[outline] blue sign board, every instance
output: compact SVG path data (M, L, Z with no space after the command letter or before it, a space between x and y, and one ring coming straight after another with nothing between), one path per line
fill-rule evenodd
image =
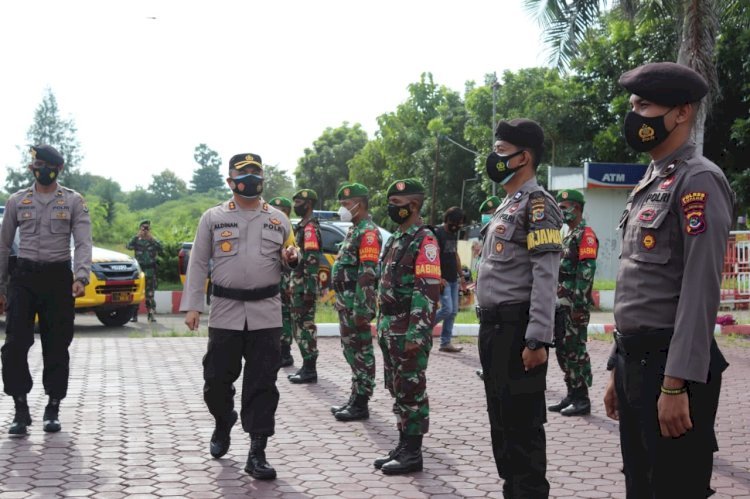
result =
M629 189L635 187L644 175L648 165L641 164L603 163L586 163L586 180L587 188Z

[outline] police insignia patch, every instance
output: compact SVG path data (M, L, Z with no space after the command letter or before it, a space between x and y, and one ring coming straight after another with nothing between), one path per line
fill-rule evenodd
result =
M430 243L424 246L425 255L427 259L431 262L435 261L438 255L438 250L437 245Z
M352 191L348 188L345 188L343 192L343 193L345 196L349 196L351 192Z
M707 204L707 193L703 192L691 192L681 197L681 202L686 221L685 230L688 235L697 235L706 231L705 215L705 211Z
M32 204L32 200L28 198L25 198L21 203L25 205Z
M227 238L225 237L230 237L232 234L232 232L230 231L222 231L220 235L222 237Z
M232 201L230 201L228 205L228 208L231 210L235 210L236 208L236 204Z
M638 218L642 221L651 221L655 218L656 214L656 211L652 209L643 209L639 214Z
M534 222L538 222L544 220L545 216L544 207L542 206L540 207L534 208L532 211L532 218Z
M513 213L518 210L518 209L520 205L519 203L514 203L516 204L511 205L509 209L508 210L509 213Z
M645 124L638 130L638 135L642 142L649 142L655 139L655 130L651 127Z
M224 252L228 252L232 250L232 243L228 241L223 241L220 245L220 249Z
M279 206L280 204L281 206L281 201L280 199L276 199L275 201L275 205Z
M275 218L271 218L270 221L273 225L280 225L281 223L281 221L279 219Z
M303 198L307 198L308 197L308 193L307 191L303 191L302 190L301 195Z
M59 205L63 205L65 204L65 200L64 199L60 199L56 201L56 204Z
M669 177L660 184L659 188L662 189L666 189L670 187L674 182L676 178L677 177Z
M497 242L495 245L495 253L502 253L504 248L504 244L501 242Z
M643 237L642 242L643 246L648 250L650 250L654 248L656 243L656 240L652 233L648 233Z
M561 196L562 199L567 199L569 194L567 191L563 191L560 196Z
M495 228L495 232L498 234L504 234L506 231L506 227L503 225L499 225Z
M399 191L403 191L406 187L406 184L403 182L398 182L396 185L396 189Z
M31 217L31 213L27 211L25 211L22 216L22 218L29 218Z

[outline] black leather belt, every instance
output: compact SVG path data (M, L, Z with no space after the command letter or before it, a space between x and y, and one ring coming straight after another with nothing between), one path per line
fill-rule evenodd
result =
M212 296L241 301L257 301L273 297L279 294L280 290L278 284L274 285L270 285L265 287L252 289L239 289L222 287L214 283L212 285Z
M673 333L673 329L663 329L641 332L634 334L623 334L618 331L614 331L614 338L617 345L617 353L627 357L641 357L645 354L663 352L667 352Z
M69 260L57 262L39 262L23 258L17 258L16 265L16 269L18 269L29 272L45 272L66 270L72 272L71 261Z
M530 302L513 304L504 304L491 308L485 308L478 306L474 307L480 323L492 323L496 324L506 322L516 322L524 320L528 317Z

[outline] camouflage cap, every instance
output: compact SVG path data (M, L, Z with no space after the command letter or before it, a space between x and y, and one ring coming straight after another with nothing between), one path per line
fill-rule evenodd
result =
M276 208L292 208L292 201L285 197L280 196L272 198L269 202L270 205Z
M389 187L387 191L387 197L394 195L402 195L425 194L425 189L422 183L417 178L408 178L410 179L395 180Z
M340 200L363 197L368 197L369 191L365 185L358 183L348 183L341 186L337 193L337 199Z
M585 203L583 194L579 190L568 189L566 190L562 190L557 193L556 199L558 203L564 201L570 201L578 203L584 205Z
M707 94L709 87L703 76L687 66L671 62L657 62L643 65L626 72L621 75L619 82L626 90L642 98L663 106L675 106L698 101Z
M485 211L494 210L501 204L501 200L496 196L490 196L480 205L479 210L480 213L484 213Z
M316 192L311 189L299 189L293 196L293 200L299 199L317 201L318 197Z
M54 166L60 166L64 164L64 158L55 148L49 145L41 144L30 147L30 153L33 160L40 160Z
M241 170L248 166L254 166L258 167L262 169L263 168L261 156L251 153L244 153L235 155L230 159L229 164L229 171L237 170Z

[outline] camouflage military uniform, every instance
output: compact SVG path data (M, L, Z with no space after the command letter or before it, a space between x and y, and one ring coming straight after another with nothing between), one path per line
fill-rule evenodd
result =
M563 307L565 322L564 338L556 339L556 356L561 369L564 373L566 385L570 391L593 385L590 358L586 348L587 330L590 317L589 310L593 304L592 291L597 259L598 241L593 231L582 218L578 226L569 233L563 240L564 251L560 265L558 285L558 303Z
M294 336L304 360L316 360L318 355L317 340L317 328L315 324L315 313L319 282L318 274L321 256L320 246L321 236L319 224L316 218L312 218L303 225L300 221L295 230L297 246L301 249L300 261L296 268L291 272L292 296L291 301Z
M156 273L157 261L157 255L162 252L162 246L160 241L154 237L151 240L139 238L135 235L127 245L127 249L134 250L135 257L145 275L146 287L146 294L145 303L149 313L152 313L156 307L154 295L157 287L157 277Z
M282 268L282 271L280 283L281 295L282 325L281 346L285 345L290 347L293 341L293 325L291 309L292 303L291 278L291 270L287 268Z
M383 257L378 299L380 307L377 327L379 344L383 353L385 386L395 400L393 411L399 419L398 428L407 435L423 435L429 430L429 407L426 389L426 372L429 354L432 344L432 327L440 293L440 269L439 250L436 238L429 229L414 225L402 233L400 229L395 232L390 240Z
M375 314L377 270L382 237L376 225L369 219L363 219L356 225L351 226L341 246L332 271L332 280L336 298L335 307L339 315L342 348L346 359L352 370L352 393L372 397L375 381L375 364L370 323Z

